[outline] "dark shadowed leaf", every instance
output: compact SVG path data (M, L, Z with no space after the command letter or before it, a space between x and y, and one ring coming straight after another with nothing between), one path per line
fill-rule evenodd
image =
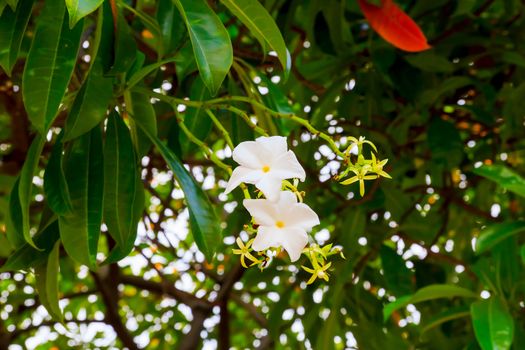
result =
M14 12L10 9L5 9L0 18L0 65L6 73L10 75L13 67L17 59L22 41L32 10L34 0L21 0Z
M48 204L56 214L64 214L71 210L71 201L63 168L63 161L62 163L64 146L62 141L63 133L61 133L56 140L52 152L45 170L44 179L44 190Z

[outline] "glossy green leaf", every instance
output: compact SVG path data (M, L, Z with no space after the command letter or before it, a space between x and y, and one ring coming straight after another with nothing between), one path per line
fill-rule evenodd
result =
M476 298L479 296L470 290L456 285L448 284L434 284L421 288L412 295L404 296L385 306L383 312L383 316L385 321L390 317L393 312L407 305L435 299L458 297Z
M32 10L34 0L21 0L18 5L17 9L14 12L9 9L4 10L0 18L0 65L9 76L13 67L18 57L22 41Z
M77 95L65 124L65 133L64 140L69 141L87 132L93 128L106 118L108 105L112 97L113 90L112 79L103 76L101 64L95 63L82 87Z
M218 16L212 11L205 0L173 0L185 22L192 44L195 57L202 78L212 95L216 95L221 85L233 62L233 51L230 38L228 33Z
M104 150L104 220L110 234L120 247L127 247L129 240L134 241L137 233L137 226L144 207L144 195L140 171L128 127L117 114L113 113L108 120Z
M37 130L43 133L51 126L58 112L60 104L65 93L75 65L82 31L82 23L78 23L71 31L68 26L64 0L50 0L45 2L42 12L39 17L35 34L27 59L23 75L22 88L24 103L29 119Z
M65 0L67 8L69 15L69 24L70 28L73 28L79 20L93 12L103 3L103 0Z
M71 197L72 211L59 217L60 235L65 249L69 256L75 260L92 268L96 265L96 258L98 242L102 220L103 202L103 153L101 129L97 127L90 132L73 141L64 161L64 169Z
M34 139L27 153L25 162L20 175L19 188L18 194L22 218L22 233L25 240L27 243L34 245L30 231L30 204L32 199L33 177L36 171L43 148L46 139L38 134Z
M46 197L47 203L56 214L65 214L71 210L71 200L63 168L63 143L62 141L63 133L61 133L56 140L44 174L44 190Z
M275 51L284 71L285 77L287 77L291 68L291 57L280 31L272 17L258 0L220 0L251 32L265 49L267 44L273 51Z
M493 247L505 239L520 232L525 231L525 221L514 221L510 222L495 224L491 225L483 229L480 233L478 238L476 242L476 253L481 254L485 252Z
M37 246L41 247L41 251L36 249L27 243L24 244L18 248L13 253L8 259L4 265L0 268L0 272L23 270L28 269L31 267L44 262L53 248L55 243L59 238L59 230L57 220L48 225L40 232L36 234L34 239Z
M513 341L514 333L514 322L505 305L497 297L492 298L476 302L471 305L471 315L474 328L474 332L479 345L484 350L501 350L510 349Z
M60 246L60 241L57 241L49 254L47 261L43 264L38 265L34 267L36 286L40 302L47 310L52 317L57 320L62 321L63 317L62 312L59 306L58 287L59 262Z
M484 165L480 167L473 170L473 172L490 180L495 182L502 187L525 198L525 179L517 173L508 167L500 164L496 164L494 165Z
M172 0L158 0L158 6L156 15L157 21L161 29L164 54L169 54L175 51L181 44L182 39L184 38L185 32L184 23L181 16Z
M142 121L135 119L135 122L139 125L155 146L173 172L178 183L184 193L190 214L190 223L192 227L192 234L198 247L203 253L208 261L211 261L216 248L222 240L221 231L218 218L212 205L201 187L193 178L182 163L164 143L159 138L152 134L150 129L147 125L143 125Z

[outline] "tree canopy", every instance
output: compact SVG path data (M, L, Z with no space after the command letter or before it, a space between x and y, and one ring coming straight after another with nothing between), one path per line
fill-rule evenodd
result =
M406 0L137 0L0 0L0 349L272 349L525 349L525 215L525 43L525 5L519 0L420 1Z

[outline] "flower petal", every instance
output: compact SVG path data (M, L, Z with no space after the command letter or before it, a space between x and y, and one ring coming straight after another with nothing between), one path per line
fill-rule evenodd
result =
M306 231L311 230L315 226L321 224L318 215L307 205L303 203L297 203L286 212L285 222L287 227L291 226L300 228Z
M262 251L267 249L271 247L277 247L281 246L282 230L272 227L260 226L258 230L257 234L251 247L256 251Z
M244 199L243 204L258 225L274 227L277 220L276 221L276 216L275 205L271 202L267 200L263 199Z
M277 211L281 213L286 212L296 204L297 204L297 197L293 192L289 191L281 191L279 195L279 199L277 205Z
M257 138L255 142L260 146L261 146L271 154L275 156L278 156L287 152L288 148L287 144L286 137L278 136L272 136L268 137L262 136Z
M263 173L259 170L250 169L243 166L239 166L234 169L230 178L227 185L224 193L227 194L229 193L241 183L243 182L253 184L257 182L261 177Z
M280 230L281 235L281 242L283 247L289 255L292 262L297 261L301 255L303 250L308 242L308 237L306 233L303 229L297 228L285 228Z
M267 152L263 150L257 142L253 141L246 141L242 142L235 147L232 154L234 160L241 165L248 168L255 169L261 169L265 165L263 161L268 158Z
M279 156L272 162L271 167L270 173L274 176L283 179L298 178L302 181L306 180L305 179L306 175L305 171L297 159L296 155L291 151L289 151Z
M259 181L254 184L260 190L261 190L267 199L273 202L279 201L279 194L281 190L282 184L282 179L275 177L268 173L263 176Z

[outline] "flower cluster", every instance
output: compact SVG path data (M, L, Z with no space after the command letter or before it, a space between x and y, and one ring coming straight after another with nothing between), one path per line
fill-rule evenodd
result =
M373 152L371 152L371 159L364 159L363 147L366 143L377 153L377 147L371 142L362 137L357 138L353 137L349 137L351 143L344 152L344 164L346 165L346 169L340 174L336 176L336 180L344 178L351 172L354 176L348 178L340 182L342 185L349 185L359 181L359 191L362 198L365 193L365 180L374 180L380 177L391 178L391 176L382 169L388 161L388 159L380 160L377 159ZM357 158L355 162L352 162L351 150L357 147Z
M239 248L232 251L240 256L241 264L245 267L258 265L261 269L267 266L270 257L280 253L281 248L287 252L292 262L298 261L302 253L306 255L312 263L313 269L302 266L308 272L313 274L308 283L312 283L317 278L328 280L328 271L332 263L327 263L326 258L330 255L341 252L341 248L334 248L330 245L321 247L314 243L306 248L310 239L308 233L315 226L320 224L319 216L303 201L304 193L296 189L300 181L304 181L306 176L305 171L292 151L288 149L286 138L280 136L260 137L253 141L241 142L233 151L233 159L240 165L234 169L227 185L225 193L229 193L242 183L253 184L265 198L252 199L248 198L244 199L243 204L253 218L251 225L246 225L246 231L256 236L245 243L238 237L236 241ZM292 184L288 179L295 179Z

